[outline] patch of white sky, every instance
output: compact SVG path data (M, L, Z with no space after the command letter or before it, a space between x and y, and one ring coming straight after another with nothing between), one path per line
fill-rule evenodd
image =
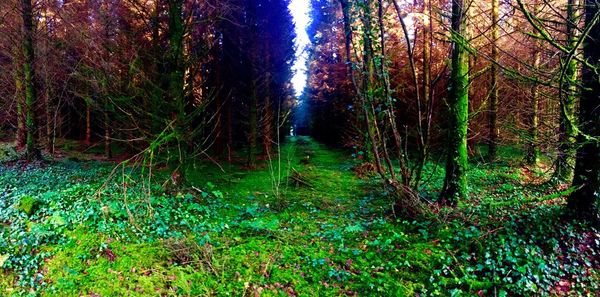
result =
M310 41L307 31L307 28L310 22L310 18L309 14L310 8L310 1L304 0L292 0L289 6L291 12L294 20L296 37L295 44L296 42L296 60L292 68L294 72L292 82L296 95L300 96L303 92L307 84L307 70L308 48Z

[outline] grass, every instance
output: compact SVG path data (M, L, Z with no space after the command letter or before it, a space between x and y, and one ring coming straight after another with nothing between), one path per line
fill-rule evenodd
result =
M466 296L563 295L592 296L599 284L600 236L597 230L583 223L565 221L563 217L564 198L549 186L530 186L526 179L532 176L518 161L518 154L511 148L501 149L503 162L492 164L474 163L469 173L472 195L455 209L440 208L436 220L409 221L388 217L389 202L375 179L358 179L351 168L358 163L343 152L329 149L309 139L299 137L282 147L283 172L288 172L287 161L304 183L288 182L286 173L278 197L273 191L270 168L267 163L253 171L241 166L199 162L184 170L189 183L182 189L161 188L170 171L157 172L148 184L148 176L128 167L113 171L114 165L95 161L75 161L67 159L42 166L20 163L0 166L0 296L284 296ZM421 191L425 197L436 197L441 173L437 164L428 164L426 173L433 178ZM21 206L33 200L37 206L26 212Z

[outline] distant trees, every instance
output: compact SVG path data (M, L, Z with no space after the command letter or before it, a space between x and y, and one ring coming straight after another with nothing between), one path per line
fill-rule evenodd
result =
M311 22L308 29L308 33L312 46L309 52L309 78L304 103L306 109L305 119L311 125L320 129L312 129L311 134L318 140L331 145L342 146L360 146L360 141L355 138L361 137L357 130L355 117L357 108L354 104L355 99L352 93L352 84L348 77L346 58L345 39L344 32L345 24L338 0L311 0Z
M246 149L246 164L250 167L256 166L257 154L270 154L277 134L288 129L290 125L284 122L293 104L293 90L290 82L292 75L291 67L294 60L294 46L295 30L288 7L290 1L270 0L261 0L247 1L229 0L228 7L236 8L228 14L229 21L220 21L215 28L219 37L214 61L206 69L218 79L209 81L205 86L216 84L212 87L217 93L217 100L210 105L219 118L218 147L227 146L230 150L234 146L244 145Z
M577 101L581 87L577 83L583 58L578 54L581 44L579 36L582 32L579 1L517 1L516 5L494 0L480 2L456 1L417 1L413 4L394 1L369 1L347 0L333 1L313 0L313 54L310 64L309 102L314 108L312 123L315 134L326 133L328 128L350 135L346 144L357 149L358 155L371 164L380 177L389 185L397 178L399 184L417 189L422 179L419 170L420 158L428 159L431 151L446 153L446 177L440 198L452 205L467 196L467 177L469 152L475 158L478 151L477 143L487 143L489 161L498 160L498 148L505 143L524 145L523 159L528 164L537 165L541 154L552 157L558 173L568 173L569 157L574 149L573 136L577 129ZM344 64L348 74L345 79L340 73ZM391 167L388 159L400 161ZM440 13L451 8L451 14ZM561 20L565 20L563 26L556 26ZM570 178L556 179L564 183ZM324 20L334 25L320 24ZM325 105L333 111L323 111ZM474 145L467 148L467 140Z
M25 149L26 155L37 158L36 149L45 148L51 154L56 137L60 143L66 138L79 139L87 146L104 146L105 155L110 158L115 154L115 143L131 153L151 148L166 154L168 160L182 162L186 155L204 154L226 147L230 157L233 149L249 146L249 142L240 139L256 139L249 155L249 162L253 163L258 154L271 152L277 133L289 127L285 120L292 104L291 68L294 57L294 28L287 0L225 1L204 0L200 1L176 0L145 1L141 0L63 1L40 0L27 6L24 0L2 0L2 33L0 37L0 103L5 109L0 110L0 127L14 133L19 148ZM250 19L248 12L253 9L256 15ZM37 129L36 122L46 129Z

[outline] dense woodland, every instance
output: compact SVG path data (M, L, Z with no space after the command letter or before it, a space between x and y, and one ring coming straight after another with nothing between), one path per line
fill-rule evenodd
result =
M0 11L0 296L581 296L599 296L600 273L600 3L596 0L308 0L310 24L299 29L290 0L1 0ZM300 57L308 57L305 89L292 83ZM298 44L298 30L307 30L310 45Z

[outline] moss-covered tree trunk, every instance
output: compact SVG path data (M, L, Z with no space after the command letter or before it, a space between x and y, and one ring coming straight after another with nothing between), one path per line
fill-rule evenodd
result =
M575 162L575 156L576 152L575 145L577 135L575 127L576 123L576 105L579 91L577 86L579 73L579 64L572 56L570 60L565 60L566 66L562 86L561 86L563 94L560 101L560 124L558 154L555 163L555 171L554 176L560 182L568 182L572 181ZM568 0L567 7L567 46L570 48L575 48L579 39L578 26L581 15L580 0Z
M466 172L468 165L467 136L469 111L469 54L467 50L467 46L468 40L465 15L468 7L463 0L452 0L452 66L450 82L450 87L448 99L449 115L448 113L449 127L447 145L447 153L446 172L443 191L442 192L442 200L449 204L454 205L458 200L467 197L467 181Z
M573 185L577 190L568 198L568 207L578 217L599 221L598 204L600 200L600 76L598 72L600 67L600 24L596 23L592 29L583 47L585 60L596 65L592 67L583 66L583 88L580 103L579 121L581 133L578 137L578 148ZM585 12L586 23L591 26L595 15L599 13L598 4L595 0L587 0Z
M27 129L26 144L26 158L31 161L41 159L41 155L38 146L36 119L35 111L37 98L37 91L35 83L35 67L34 69L35 54L34 49L35 49L33 36L34 32L33 15L33 8L31 0L22 0L23 36L23 70L24 82L25 104L25 125Z
M498 72L499 54L498 44L499 38L499 0L492 0L492 56L490 89L489 112L489 134L488 155L490 160L494 160L497 155L498 137L499 133L497 124L498 112L498 105L499 85L498 78L499 70Z

